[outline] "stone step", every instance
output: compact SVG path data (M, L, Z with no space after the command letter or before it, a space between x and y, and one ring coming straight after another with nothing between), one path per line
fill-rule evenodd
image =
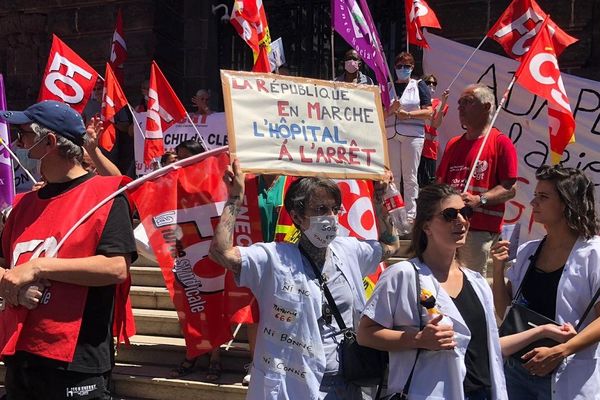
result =
M138 286L155 287L165 288L165 283L163 278L162 273L159 267L149 266L131 266L130 271L132 279L132 285Z
M184 360L186 353L185 342L183 338L166 337L142 335L134 335L130 340L130 345L120 344L117 350L117 362L122 363L146 365L158 365L173 368L177 366ZM250 363L251 358L248 344L234 341L228 351L225 345L221 345L221 363L224 371L243 372L246 364ZM196 365L199 370L206 370L208 367L208 355L199 359Z
M143 309L134 308L133 313L136 324L136 333L139 335L156 336L178 338L183 338L176 311L172 310L165 310ZM247 333L244 325L237 334L236 341L241 342L247 342Z
M170 297L168 290L164 287L135 286L131 286L130 291L131 304L133 308L167 310L175 310L174 305Z

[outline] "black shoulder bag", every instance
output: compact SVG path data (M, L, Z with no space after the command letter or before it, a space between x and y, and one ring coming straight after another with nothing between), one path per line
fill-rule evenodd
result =
M506 336L522 332L544 324L553 324L558 326L562 325L538 313L517 302L525 282L529 277L537 262L538 258L546 239L545 236L540 243L534 254L530 259L529 267L513 299L509 310L499 329L499 337ZM518 360L523 363L526 362L520 357L537 347L553 347L561 343L549 338L544 338L531 343L510 356ZM600 287L596 292L579 322L575 328L577 332L591 310L600 293Z
M340 344L341 348L341 357L340 364L345 381L360 386L372 386L379 385L379 392L383 382L387 364L388 356L387 352L382 351L359 345L356 339L356 334L353 328L348 328L345 323L340 313L328 287L321 273L310 259L301 248L299 248L301 253L308 261L312 267L315 274L319 281L324 294L333 315L337 322L340 329L343 334L343 338Z

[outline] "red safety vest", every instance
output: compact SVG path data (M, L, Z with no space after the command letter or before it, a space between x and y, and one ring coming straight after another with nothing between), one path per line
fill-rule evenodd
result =
M45 252L53 249L69 229L90 209L119 188L124 177L105 177L95 176L72 189L50 199L39 199L37 192L29 192L17 200L7 222L2 238L2 249L8 266L15 268L35 257L43 256ZM82 317L87 298L88 287L60 282L52 281L52 285L46 289L39 305L36 309L29 311L22 307L7 307L0 315L0 345L2 356L13 355L17 351L23 351L59 361L72 362L80 330ZM94 256L113 202L112 199L98 210L75 230L58 252L57 258L76 258Z

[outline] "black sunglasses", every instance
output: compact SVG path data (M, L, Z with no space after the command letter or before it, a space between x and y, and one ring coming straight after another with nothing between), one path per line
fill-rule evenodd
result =
M459 213L464 219L469 220L473 215L473 208L469 206L465 206L461 209L451 208L446 208L440 213L447 222L451 222L457 220Z
M437 82L431 81L429 81L425 83L429 86L432 86L437 87Z

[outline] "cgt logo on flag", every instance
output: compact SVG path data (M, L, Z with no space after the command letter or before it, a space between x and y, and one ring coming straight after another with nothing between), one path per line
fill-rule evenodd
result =
M38 101L47 100L51 100L62 101L70 105L72 108L81 113L85 107L97 80L98 76L97 72L55 35L53 35L53 41L46 68L45 74L42 80Z

